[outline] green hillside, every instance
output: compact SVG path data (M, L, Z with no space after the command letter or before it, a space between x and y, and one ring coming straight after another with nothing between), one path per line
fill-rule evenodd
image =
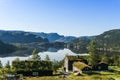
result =
M48 42L48 39L39 37L35 35L28 32L20 31L6 31L0 30L0 40L1 40L8 43L26 43L39 42Z
M97 44L97 48L100 52L105 53L110 53L111 54L112 53L117 54L115 53L119 54L120 52L120 29L116 29L114 30L110 30L103 33L99 35L90 37L81 37L74 40L67 44L66 44L65 48L66 47L70 49L76 53L84 53L88 52L88 47L91 40L95 39L95 40Z
M109 51L120 52L120 29L115 29L117 30L113 30L107 31L100 35L96 36L95 40L96 40L98 46L97 46L100 50Z
M65 47L70 49L71 50L76 53L87 53L88 51L88 46L92 38L93 39L93 37L91 38L87 37L86 37L82 37L78 38L65 45Z
M1 40L0 43L0 54L5 53L11 53L15 51L16 51L17 47L14 46L9 44L3 43Z

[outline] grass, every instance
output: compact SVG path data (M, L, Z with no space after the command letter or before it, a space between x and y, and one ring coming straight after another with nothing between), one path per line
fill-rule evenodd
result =
M72 74L67 78L63 79L65 78L61 78L58 76L49 76L35 77L27 77L26 80L120 80L120 73L105 71L101 71L97 73L100 73L98 74L93 74L91 75L83 74L79 76L76 76ZM120 67L113 67L112 65L111 69L114 69L116 71L120 71Z
M83 75L76 76L72 74L67 77L68 78L63 78L59 76L48 76L34 77L25 77L25 80L120 80L120 73L116 73L115 71L119 71L118 72L120 71L120 67L111 66L111 70L112 69L116 70L113 72L104 71L100 71L99 74L95 73L90 75L86 74L81 74ZM4 74L6 73L6 69L0 69L0 80L4 78Z
M120 80L120 74L113 72L112 72L103 71L99 72L99 74L94 74L90 75L86 74L83 74L79 76L72 75L74 74L69 75L69 77L65 78L60 77L62 78L58 77L60 76L49 76L35 77L27 77L26 80Z
M120 71L120 67L116 66L110 66L110 68L116 70L116 71Z
M115 71L120 72L118 71L120 71L120 67L112 66L109 67L114 70L114 72L105 71L101 71L97 73L99 74L90 74L92 75L83 74L79 76L76 76L72 74L68 77L64 79L65 78L61 78L58 76L49 76L35 77L26 77L26 80L120 80L120 73L116 73Z
M65 78L61 78L57 76L50 76L36 77L27 77L26 80L120 80L120 75L93 75L91 76L87 75L89 76L86 75L84 76L71 76L67 78L63 79Z
M102 72L98 72L102 75L115 75L117 73L105 71L100 71Z

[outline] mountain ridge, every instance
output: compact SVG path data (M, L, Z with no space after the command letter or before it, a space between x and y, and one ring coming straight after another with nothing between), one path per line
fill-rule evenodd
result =
M68 48L74 52L79 54L82 53L88 53L88 47L91 40L95 39L97 44L97 49L103 52L103 53L107 53L114 54L110 52L112 52L117 53L115 52L120 53L120 29L116 29L112 30L106 31L99 35L93 36L83 36L76 38L72 40L71 39L74 36L69 36L70 38L70 41L66 42L67 43L64 43L65 39L65 36L57 34L58 33L50 33L50 36L49 33L42 33L43 37L42 37L38 34L42 34L40 33L27 32L21 31L4 31L0 30L0 39L2 42L2 38L4 43L8 43L15 45L19 45L18 46L21 51L19 53L19 51L16 53L12 53L14 54L12 55L21 53L22 55L26 55L26 53L31 53L34 48L38 48L39 51L45 51L49 49L50 48L56 48L58 49L63 48L61 49L66 48ZM21 41L25 41L23 42L20 41L21 37L20 35L15 36L13 35L20 34L22 33L23 36L22 36L24 39ZM53 38L53 39L52 38L50 43L49 40L45 37ZM18 38L19 38L20 39L15 39L17 40L15 42L14 38ZM24 40L25 38L27 36L27 41ZM68 39L69 41L68 37L67 37L66 41ZM35 38L33 39L31 41L31 38ZM7 41L5 42L5 38ZM28 38L29 35L30 38ZM54 40L53 43L52 40L53 40ZM39 35L34 35L37 34ZM15 37L10 37L13 36ZM13 39L12 41L10 40ZM24 50L27 49L26 51ZM16 43L14 44L12 43ZM3 38L4 37L4 40ZM10 42L7 42L8 41Z
M31 32L27 31L13 30L0 30L0 36L2 32L3 33L4 33L8 32L10 35L11 33L14 34L18 33L16 34L21 33L25 33L25 35L29 34L33 35L32 34L37 37L41 37L43 39L48 39L49 42L62 42L67 43L77 38L78 37L72 36L67 36L61 35L57 33L51 33L37 32ZM4 40L4 39L3 38L3 40ZM8 40L9 40L9 39L8 38ZM19 41L19 40L18 39L18 41Z
M7 43L25 43L38 42L48 42L48 41L45 37L44 39L35 35L28 32L20 31L8 31L0 30L0 40Z
M57 33L48 33L40 32L42 33L34 32L32 33L43 38L47 38L49 41L50 42L62 42L67 43L75 39L77 38L74 36L68 36L60 35Z
M92 41L90 40L95 40L97 44L97 48L99 51L99 52L103 53L114 54L115 53L120 54L120 29L114 29L112 30L106 31L99 35L88 37L81 37L77 38L69 43L67 43L65 47L69 48L70 49L76 53L88 53L88 49L89 43Z

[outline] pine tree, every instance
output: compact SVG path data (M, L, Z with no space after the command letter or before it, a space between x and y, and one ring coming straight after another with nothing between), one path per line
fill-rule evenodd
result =
M89 63L90 65L94 66L98 64L100 60L99 58L99 54L97 53L97 49L95 40L91 41L91 42L89 46L89 52L90 56Z
M34 49L32 53L32 60L40 60L41 59L39 55L37 54L39 53L37 49Z
M118 63L119 68L120 66L120 56L119 54Z
M0 68L4 67L3 66L1 62L1 59L0 61Z
M110 62L107 60L109 60L106 54L103 54L101 58L101 62L108 63Z
M113 64L111 65L118 66L120 65L120 56L118 55L114 55L110 58L112 58Z
M5 68L10 68L10 62L8 61L5 66Z
M50 60L49 55L46 55L45 60L51 61Z
M13 61L15 61L19 62L20 60L21 59L17 58Z

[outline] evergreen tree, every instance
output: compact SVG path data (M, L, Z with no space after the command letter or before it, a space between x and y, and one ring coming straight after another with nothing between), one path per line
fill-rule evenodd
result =
M51 61L50 60L49 55L46 55L45 60Z
M59 68L63 67L64 63L64 60L59 61L55 60L53 62L53 69L56 73Z
M113 64L111 65L118 66L120 65L120 56L118 55L114 55L110 58L112 58Z
M104 54L103 56L102 54L101 61L101 62L108 63L109 63L109 60L106 54Z
M57 69L60 68L59 61L54 60L53 63L53 69L56 73L57 71Z
M13 61L21 61L19 60L21 59L17 58Z
M98 64L100 60L99 58L99 54L97 53L97 49L95 40L91 41L91 42L89 46L89 52L90 56L89 63L90 65L94 66Z
M10 68L10 62L8 61L5 66L5 68Z
M34 49L32 53L32 60L40 60L41 59L39 55L38 56L39 51L36 49Z
M1 59L0 61L0 68L4 67L3 66L1 62Z
M120 56L119 54L118 63L119 68L120 66Z

